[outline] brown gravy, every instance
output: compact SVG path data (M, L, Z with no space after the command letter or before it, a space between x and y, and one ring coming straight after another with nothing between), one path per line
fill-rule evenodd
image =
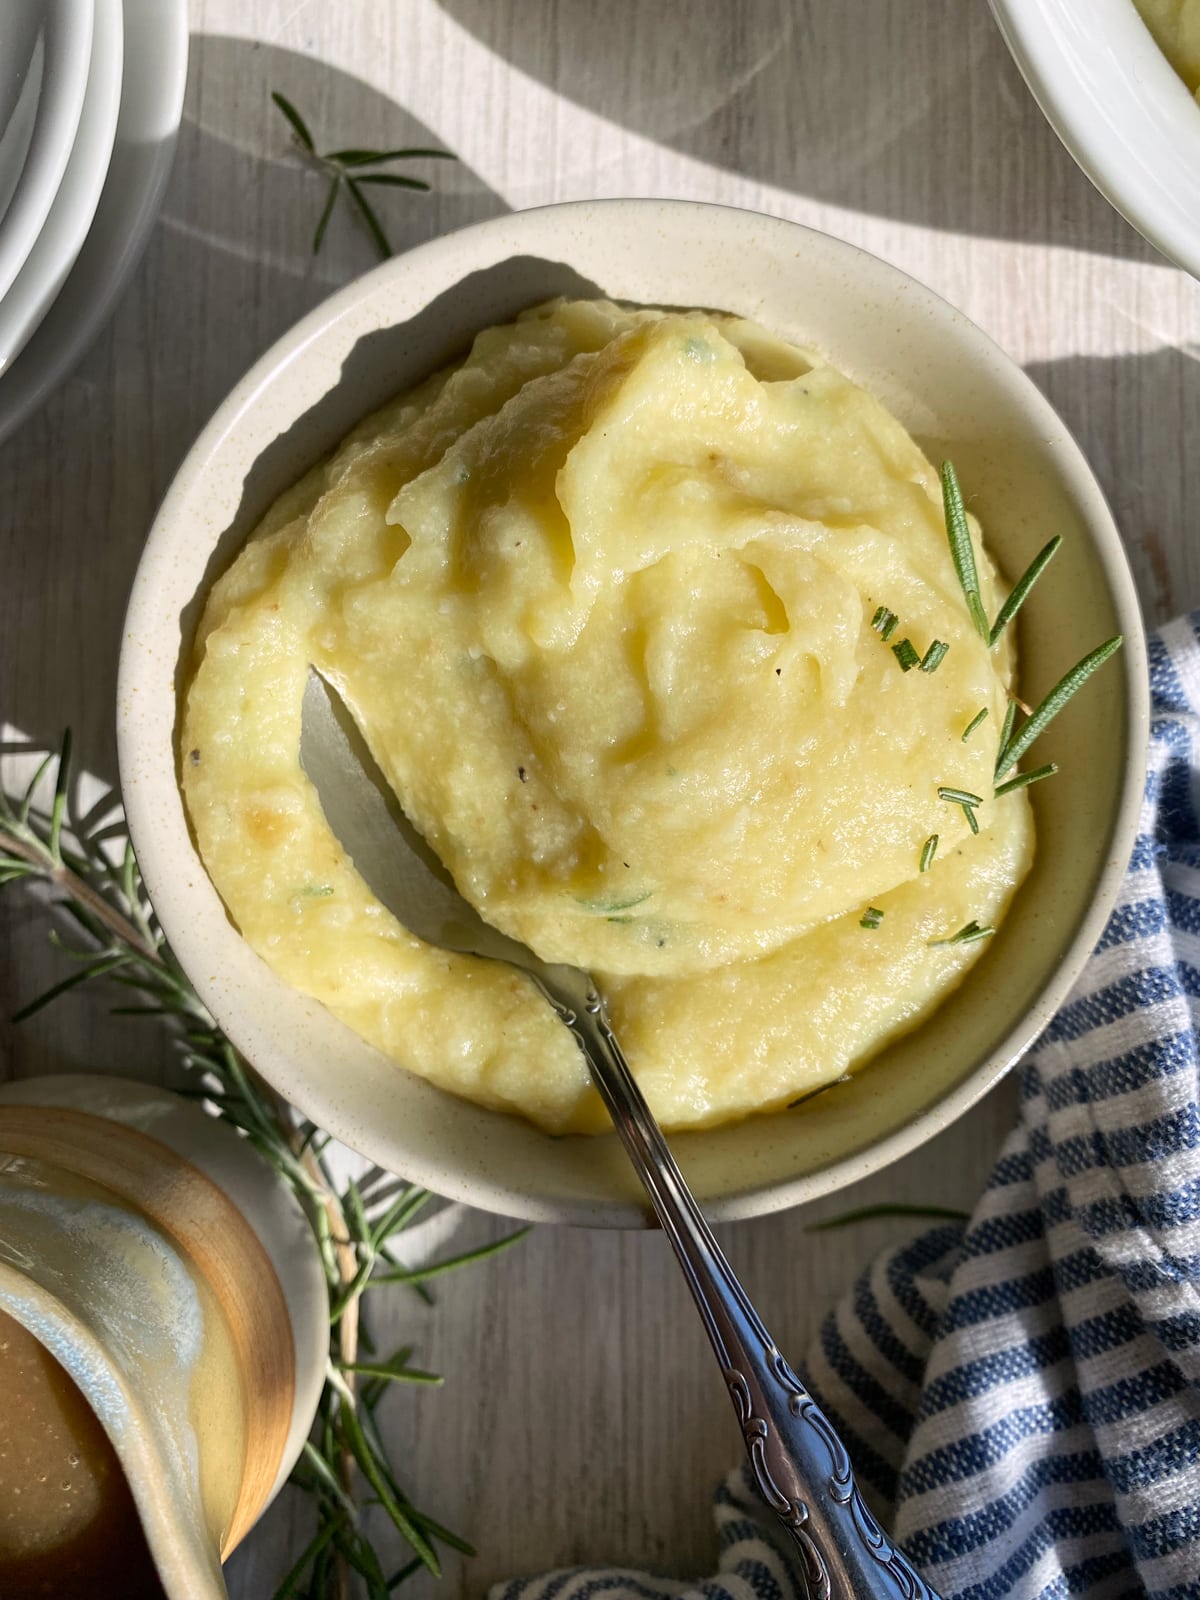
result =
M51 1354L20 1325L0 1311L0 1597L11 1600L164 1600L129 1486L108 1437L78 1387Z

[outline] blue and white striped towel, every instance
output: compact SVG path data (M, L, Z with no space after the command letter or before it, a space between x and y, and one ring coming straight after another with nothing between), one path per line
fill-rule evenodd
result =
M1020 1066L1021 1113L969 1225L941 1226L877 1260L823 1326L803 1373L847 1443L861 1478L915 1564L946 1600L1196 1600L1200 1595L1200 1097L1196 1030L1200 985L1200 616L1199 612L1166 626L1151 642L1152 736L1149 774L1139 833L1121 900L1085 972L1058 1016ZM689 1583L622 1571L581 1570L497 1586L490 1600L803 1600L783 1538L777 1535L741 1468L717 1490L720 1571L710 1580Z

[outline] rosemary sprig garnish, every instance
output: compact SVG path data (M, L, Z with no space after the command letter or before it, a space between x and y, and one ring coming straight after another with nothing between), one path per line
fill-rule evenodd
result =
M1062 537L1058 535L1049 541L1035 557L1018 581L1002 606L990 630L989 643L994 647L1006 627L1014 618L1039 577L1062 543Z
M945 461L942 466L941 476L945 522L952 558L972 621L983 639L990 644L990 631L982 603L975 559L965 507L955 470L951 462Z
M291 127L294 139L304 154L330 181L313 239L313 255L319 252L339 194L344 189L370 234L381 259L387 259L394 253L380 219L363 191L364 186L393 187L422 192L430 191L431 185L425 180L395 173L365 172L360 169L416 159L456 159L452 153L441 149L420 147L380 150L355 147L320 153L305 119L283 94L273 90L271 98Z
M875 930L881 925L884 915L884 910L870 905L860 920L860 926L865 929Z
M922 849L919 862L919 873L925 873L929 871L935 857L939 839L939 835L935 834L928 837Z
M966 743L972 734L989 715L989 709L985 706L980 710L966 727L961 736L961 742Z
M1058 769L1055 764L1050 763L1023 774L1018 775L997 786L994 791L994 798L998 798L1054 775Z
M1078 662L1050 691L1019 729L1011 733L1006 743L1002 745L997 760L995 774L998 779L1019 761L1021 757L1081 687L1123 644L1123 636L1117 635L1096 648Z
M947 937L928 941L930 946L947 946L971 943L992 936L996 930L991 926L981 926L976 920L972 919L955 933Z
M374 1415L381 1398L395 1382L437 1383L440 1378L410 1364L411 1347L377 1359L364 1319L362 1296L384 1283L405 1284L428 1301L427 1280L504 1250L527 1230L422 1267L410 1268L403 1260L403 1235L432 1196L375 1168L361 1181L339 1191L323 1158L329 1139L260 1081L215 1023L166 943L149 904L123 823L93 829L71 804L70 737L65 735L59 755L48 754L19 798L0 790L0 885L23 882L47 890L49 902L73 924L77 937L69 941L52 929L51 942L76 963L74 971L18 1013L26 1018L59 995L90 979L109 978L132 991L138 1002L115 1010L167 1019L194 1086L188 1092L214 1109L264 1156L296 1196L312 1228L329 1288L329 1361L315 1426L290 1480L314 1497L317 1531L277 1590L275 1600L303 1594L311 1600L350 1600L353 1575L361 1579L370 1600L385 1600L406 1576L422 1568L439 1573L438 1544L472 1554L467 1543L415 1506L401 1485ZM365 1511L377 1504L414 1553L412 1560L388 1578L366 1527ZM53 795L44 807L37 797L54 769Z

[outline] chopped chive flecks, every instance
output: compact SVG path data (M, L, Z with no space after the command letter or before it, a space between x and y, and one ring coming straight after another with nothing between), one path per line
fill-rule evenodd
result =
M1018 730L1011 732L1007 740L1002 743L994 774L998 779L1019 762L1022 756L1079 689L1123 644L1123 636L1117 635L1096 648L1078 662L1049 692Z
M945 938L930 940L929 946L945 946L970 943L992 936L996 930L990 926L981 926L976 920L972 919L955 933Z
M997 786L994 791L994 797L998 798L1054 775L1058 769L1056 764L1050 763L1017 776Z
M1014 618L1043 571L1062 543L1062 536L1058 535L1051 539L1033 559L1025 572L1019 579L1001 608L991 628L989 642L994 647L1001 637L1006 626Z
M860 926L867 929L878 929L885 915L882 909L872 906L867 909L860 921Z
M944 460L941 473L945 522L952 558L963 592L969 614L982 639L990 645L991 633L982 602L974 553L967 516L955 470L951 462Z
M927 673L931 673L935 671L948 652L949 644L935 639L931 644L920 662L920 670Z
M906 672L921 664L921 658L909 639L905 638L898 643L892 646L892 650L902 670Z
M871 627L880 634L885 642L890 639L898 623L898 616L884 605L880 605L876 610L872 619Z
M927 839L922 849L919 864L919 873L928 872L933 862L938 845L938 835L934 834Z
M957 804L967 806L977 806L983 803L983 798L968 791L947 786L939 786L937 792L939 798Z
M939 798L961 807L972 834L978 834L980 830L974 808L984 803L981 797L967 791L946 786L939 786L937 793Z
M985 706L980 710L966 727L961 736L961 742L966 743L972 734L989 715L989 709Z

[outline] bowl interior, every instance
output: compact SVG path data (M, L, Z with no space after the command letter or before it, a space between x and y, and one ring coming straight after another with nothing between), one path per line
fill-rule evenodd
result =
M465 348L473 333L555 293L597 293L644 303L717 306L740 312L824 353L893 408L937 460L951 455L1002 567L1011 580L1054 531L1065 540L1021 622L1021 688L1039 698L1086 649L1121 630L1127 647L1043 736L1037 756L1059 762L1059 776L1032 791L1039 837L1037 863L997 938L938 1014L854 1076L801 1108L672 1140L686 1174L712 1217L734 1219L797 1203L856 1179L927 1138L971 1104L1048 1022L1099 934L1130 852L1141 790L1146 726L1144 639L1124 554L1099 490L1064 427L1030 382L970 321L891 267L843 243L775 219L687 202L591 202L505 217L435 242L381 267L318 308L254 368L219 411L186 460L155 523L133 590L122 656L118 713L122 781L132 834L150 893L171 944L223 1027L265 1076L323 1126L376 1161L445 1194L513 1216L630 1226L643 1220L638 1190L613 1137L551 1139L523 1123L452 1098L386 1060L318 1005L284 986L234 932L195 852L175 781L176 676L206 590L271 500L373 407Z
M1200 277L1200 106L1159 49L1131 0L991 0L992 10L1009 47L1036 100L1071 154L1110 202L1160 251Z

